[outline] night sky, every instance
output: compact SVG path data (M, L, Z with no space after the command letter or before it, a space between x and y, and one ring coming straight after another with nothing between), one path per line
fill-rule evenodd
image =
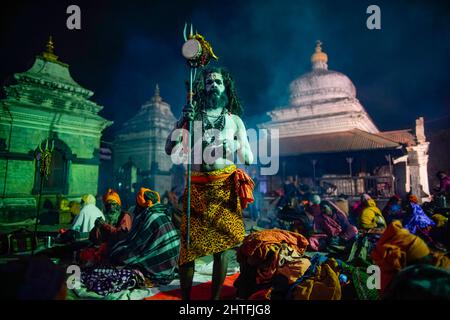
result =
M212 45L219 58L218 64L230 70L236 82L239 95L245 108L245 120L248 127L269 119L265 113L275 107L287 105L289 98L288 88L291 81L310 70L310 57L314 50L316 40L320 39L329 58L329 69L345 73L356 86L358 98L381 130L412 128L416 117L424 115L428 131L450 127L450 6L434 1L311 1L289 0L159 1L2 1L1 19L1 59L0 78L2 86L12 83L12 74L30 69L36 55L42 52L49 34L54 37L55 51L62 61L69 64L72 76L79 84L95 92L91 99L104 107L100 115L115 122L114 126L105 132L105 139L110 140L115 128L138 112L141 105L153 95L156 83L160 83L161 97L171 105L175 116L179 116L186 94L184 83L189 72L181 52L183 27L185 22L192 22L196 28ZM66 7L75 3L81 7L81 30L67 30L66 25ZM367 8L372 3L381 7L381 30L366 29Z

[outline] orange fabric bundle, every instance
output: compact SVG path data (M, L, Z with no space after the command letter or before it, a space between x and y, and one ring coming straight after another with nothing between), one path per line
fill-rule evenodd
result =
M372 259L380 268L382 273L381 282L382 289L389 283L393 275L405 267L408 263L425 257L429 255L430 251L426 243L420 238L410 233L407 229L403 228L402 223L398 220L394 220L387 228L382 235L371 254Z
M103 196L103 201L105 204L110 201L114 201L115 202L121 206L121 201L120 197L117 192L112 189L108 189L106 193Z
M238 168L235 173L235 177L236 189L238 193L238 195L241 201L241 205L244 210L247 207L249 203L253 203L254 201L253 192L254 186L254 182L249 175L242 170Z
M150 189L146 188L141 188L137 194L136 198L136 202L140 207L147 208L153 206L154 204L152 200L148 199L148 197L146 197L145 193L150 193L155 194L157 198L157 202L160 202L160 197L159 193Z
M265 230L252 233L245 238L237 253L238 262L243 263L248 263L251 265L257 266L257 273L256 282L259 284L269 282L278 269L279 269L280 251L283 245L287 245L291 249L295 251L299 256L303 255L308 245L308 241L303 235L288 231L282 230L275 229L271 230Z

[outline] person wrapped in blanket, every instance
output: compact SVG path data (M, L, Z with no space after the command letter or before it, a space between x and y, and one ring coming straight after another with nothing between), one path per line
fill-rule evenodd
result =
M310 245L311 249L315 251L341 251L345 250L345 246L342 245L349 243L349 241L354 239L357 234L357 230L356 227L350 224L345 214L335 205L329 201L322 201L319 206L320 210L314 216L313 226L314 234L309 237Z
M367 199L367 204L364 209L363 209L358 221L358 228L367 231L371 230L374 231L379 230L381 233L386 227L386 222L380 210L377 206L375 200L371 199Z
M436 267L445 269L450 267L450 260L442 253L436 252L432 252L424 241L419 237L413 234L407 229L403 227L402 223L398 220L394 220L386 229L377 243L371 254L372 261L380 267L381 275L381 293L383 293L395 275L408 266L416 264L428 264Z
M137 194L132 227L130 231L124 239L116 243L109 254L109 258L110 262L116 265L125 265L126 267L135 268L139 270L156 285L166 284L170 282L174 279L180 248L180 238L167 212L166 206L160 203L160 196L158 192L145 188L141 188Z
M240 274L233 285L237 288L237 296L241 299L259 300L260 299L269 299L273 287L276 282L283 283L283 286L288 286L293 283L306 272L310 265L309 259L303 256L309 243L307 238L300 234L285 230L273 229L254 232L245 237L242 244L237 251L237 260L240 265Z
M381 211L377 206L375 200L371 198L364 198L365 204L357 220L358 234L352 246L347 262L360 266L369 258L371 252L380 238L386 227L386 223Z
M371 200L372 198L369 194L363 193L365 194L361 194L360 199L354 203L351 207L349 216L349 220L353 225L357 225L361 215L364 209L367 208L368 204L368 200Z
M407 217L403 220L404 227L412 233L421 236L427 243L431 243L432 239L430 238L429 234L432 228L436 225L434 221L429 217L426 214L422 208L419 204L418 198L414 195L408 195Z

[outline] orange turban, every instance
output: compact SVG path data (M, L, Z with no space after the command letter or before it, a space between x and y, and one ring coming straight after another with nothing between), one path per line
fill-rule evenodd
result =
M110 201L114 201L115 202L121 206L121 201L119 196L117 192L112 189L108 189L106 193L103 196L103 201L105 204Z
M418 203L418 199L416 195L410 195L408 198L409 201L414 203Z
M155 203L160 202L160 197L159 193L150 189L145 188L141 188L137 194L136 198L136 202L138 206L145 208L153 206Z

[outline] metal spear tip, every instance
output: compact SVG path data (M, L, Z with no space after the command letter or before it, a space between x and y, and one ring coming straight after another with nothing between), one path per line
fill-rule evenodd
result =
M185 24L183 32L183 36L185 41L189 40L187 38L187 33L186 35L187 29L187 25L188 25L185 21Z

